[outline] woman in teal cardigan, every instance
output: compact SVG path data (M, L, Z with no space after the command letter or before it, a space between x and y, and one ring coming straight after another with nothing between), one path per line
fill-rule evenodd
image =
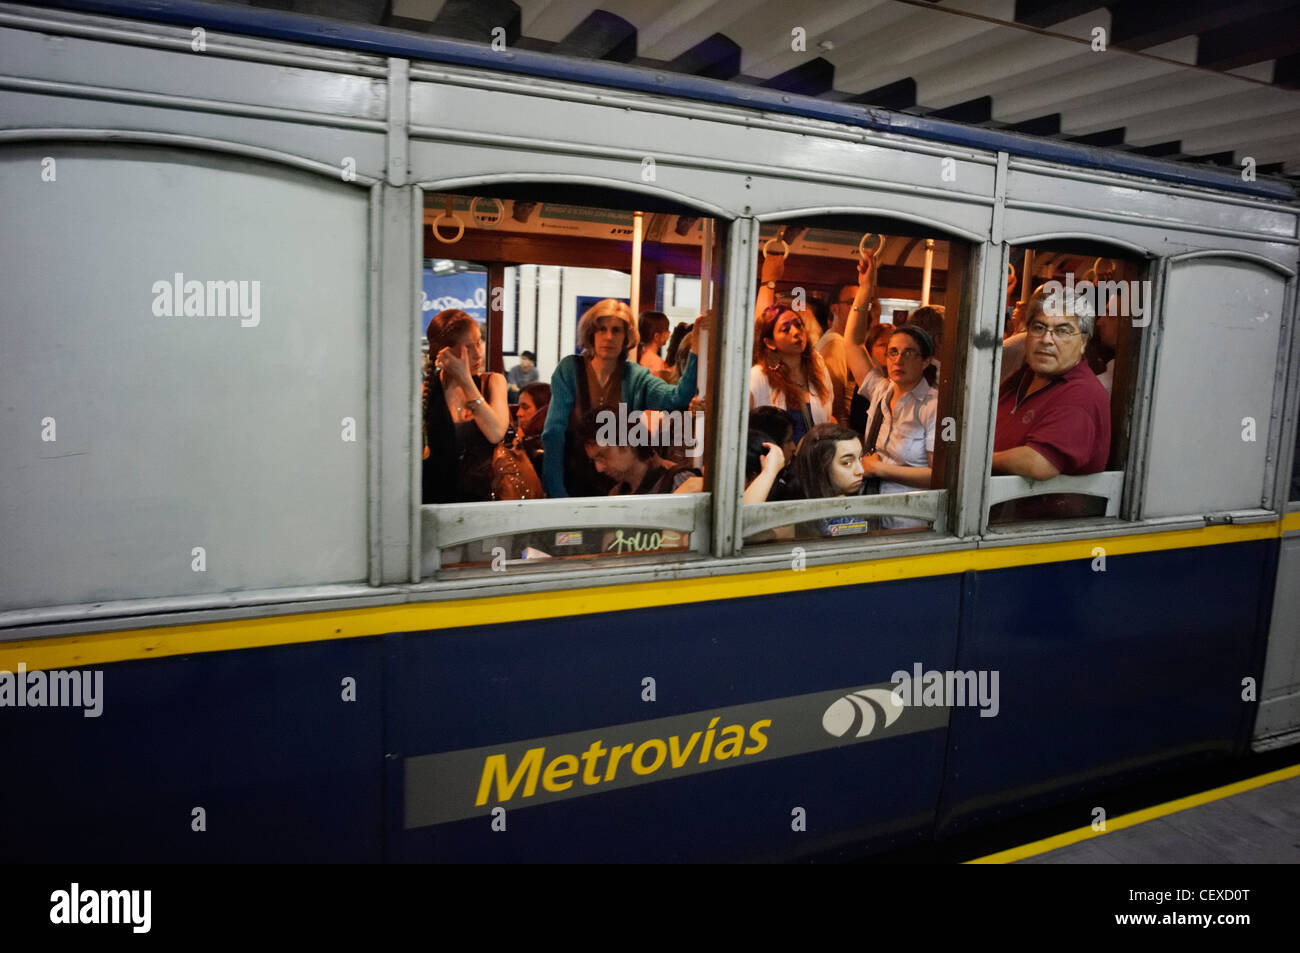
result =
M552 396L543 433L543 484L547 497L554 498L593 493L594 470L583 448L569 441L566 449L566 434L574 430L574 423L590 409L607 408L616 412L619 400L626 406L626 411L687 409L696 392L697 364L694 345L698 328L705 319L699 319L691 333L692 353L677 385L668 384L637 363L628 361L628 352L637 345L637 330L628 305L614 299L603 299L587 311L578 322L578 338L583 355L563 358L551 377Z

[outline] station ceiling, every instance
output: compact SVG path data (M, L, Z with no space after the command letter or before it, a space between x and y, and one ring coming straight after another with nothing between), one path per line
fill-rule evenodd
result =
M1260 175L1279 174L1300 182L1300 0L1114 0L1103 5L1085 0L595 0L248 0L245 4L489 44L502 31L509 46L577 58L615 61L1043 136L1184 161L1239 168L1249 156Z

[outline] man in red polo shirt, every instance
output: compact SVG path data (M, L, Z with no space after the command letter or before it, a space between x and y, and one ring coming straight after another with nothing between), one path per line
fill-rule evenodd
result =
M1014 474L1039 482L1063 474L1076 476L1104 471L1110 448L1110 406L1106 390L1082 358L1094 324L1094 311L1086 296L1070 300L1063 293L1052 294L1041 289L1032 296L1026 309L1025 367L1008 377L1000 387L992 468L994 474ZM1084 515L1076 497L1044 497L1019 501L1014 518Z

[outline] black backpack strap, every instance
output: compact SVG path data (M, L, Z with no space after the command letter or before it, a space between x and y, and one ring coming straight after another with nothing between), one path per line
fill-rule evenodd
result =
M866 429L870 407L869 400L859 392L855 390L852 397L849 414L849 427L856 433L864 433Z

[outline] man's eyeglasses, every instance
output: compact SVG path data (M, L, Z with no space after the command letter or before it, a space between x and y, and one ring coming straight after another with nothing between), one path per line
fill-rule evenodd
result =
M912 348L908 348L901 350L892 347L887 350L886 354L888 358L895 359L901 357L910 360L915 359L920 357L920 352L916 349Z
M1069 324L1061 324L1053 326L1049 326L1040 322L1033 322L1027 326L1027 333L1031 336L1040 338L1050 334L1055 340L1066 341L1081 332Z

